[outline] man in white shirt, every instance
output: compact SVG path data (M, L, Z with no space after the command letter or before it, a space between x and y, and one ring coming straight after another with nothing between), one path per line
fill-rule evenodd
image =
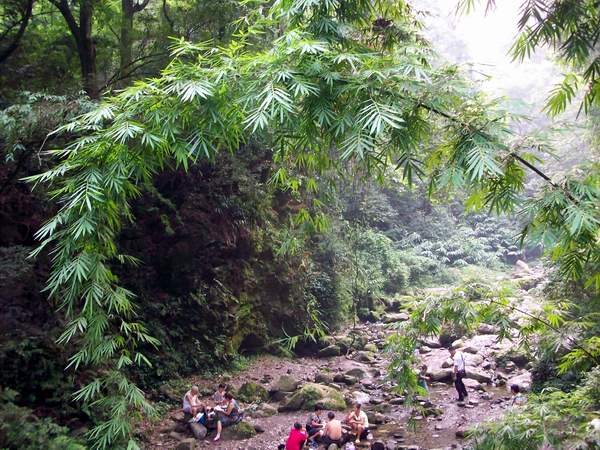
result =
M468 398L468 393L464 384L462 380L466 377L466 363L464 354L460 351L456 351L456 349L450 348L449 351L453 361L454 380L455 387L458 393L458 401L461 402Z

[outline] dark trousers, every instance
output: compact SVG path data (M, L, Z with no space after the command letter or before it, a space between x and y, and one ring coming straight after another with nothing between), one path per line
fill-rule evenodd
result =
M463 371L457 371L454 384L458 394L459 401L461 401L465 399L468 395L467 389L466 388L462 380L466 375L467 374Z

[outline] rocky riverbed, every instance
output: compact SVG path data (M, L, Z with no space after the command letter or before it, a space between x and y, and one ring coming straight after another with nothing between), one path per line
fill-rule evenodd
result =
M514 343L506 340L499 342L493 326L482 325L475 335L454 340L451 345L463 351L466 357L468 379L464 380L470 394L470 403L458 405L452 382L452 371L448 351L435 339L424 340L419 350L420 356L432 379L429 397L418 399L420 409L405 406L403 397L395 392L391 381L386 378L387 359L383 350L386 337L392 330L393 323L407 319L406 312L387 312L378 323L361 324L350 333L325 339L316 356L290 359L266 355L255 359L246 370L231 377L218 377L214 379L190 378L188 384L199 384L206 401L219 382L226 383L245 409L245 423L225 430L222 441L214 443L211 435L204 439L195 439L178 408L174 408L160 423L145 424L139 429L146 449L167 449L190 450L201 448L259 450L277 448L277 444L284 443L290 428L295 421L305 423L316 401L323 404L327 410L346 412L354 401L362 402L372 424L373 440L361 444L366 449L379 440L378 448L397 449L432 449L461 448L465 431L475 424L497 418L510 406L510 396L507 386L516 383L526 390L530 387L529 361L526 355L514 350ZM516 295L528 301L527 290L532 288L540 277L524 274L516 279L526 280L529 285L520 284ZM185 391L164 393L178 403ZM530 301L529 310L537 306L534 301Z

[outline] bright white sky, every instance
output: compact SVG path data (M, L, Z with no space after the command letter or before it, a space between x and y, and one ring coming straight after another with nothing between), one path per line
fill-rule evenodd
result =
M474 63L475 69L493 77L485 85L486 90L497 95L503 95L540 105L554 83L558 80L560 72L555 64L542 52L523 62L512 62L508 52L517 33L517 25L521 0L497 0L497 7L485 15L485 1L481 0L481 5L473 12L467 15L456 15L457 0L415 0L411 2L418 10L428 11L431 15L424 15L422 19L426 27L425 33L433 43L435 48L451 62L464 63Z

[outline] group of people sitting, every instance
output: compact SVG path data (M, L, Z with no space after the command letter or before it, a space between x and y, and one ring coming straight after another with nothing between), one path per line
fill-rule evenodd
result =
M301 450L306 443L313 447L318 447L319 444L323 444L328 448L331 444L335 444L340 448L354 437L355 443L359 443L361 439L365 439L369 432L369 424L367 414L363 411L360 403L355 403L353 410L341 420L337 419L335 413L331 411L327 413L327 423L322 419L323 407L319 404L315 405L315 411L310 416L304 428L300 422L295 423L286 442L285 446L281 444L280 449L291 450Z
M238 403L230 392L226 392L226 385L220 384L217 390L211 398L209 404L202 404L199 397L199 388L195 385L183 396L183 411L192 416L190 422L195 422L204 425L208 430L212 429L216 429L217 433L213 440L218 442L223 428L237 423L243 419L243 413Z

